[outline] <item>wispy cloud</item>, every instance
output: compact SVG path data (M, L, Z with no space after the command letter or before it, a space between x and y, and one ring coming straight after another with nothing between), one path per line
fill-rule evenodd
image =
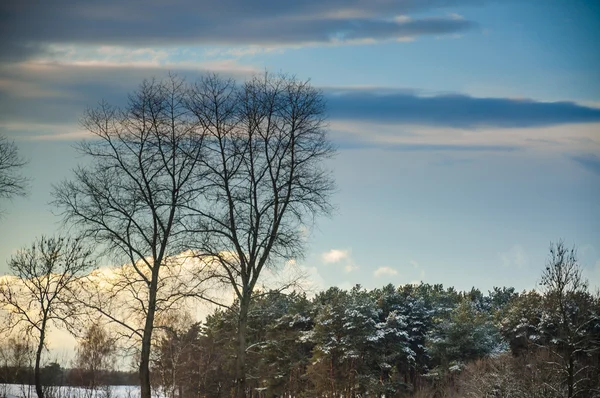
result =
M482 151L495 152L511 152L519 149L519 146L503 145L462 145L440 144L408 143L404 143L392 144L388 143L358 142L348 142L339 144L340 149L361 149L374 148L395 151L407 151L412 152L416 151L451 152L471 152L473 151L478 152Z
M378 121L366 122L358 120L354 121L335 119L330 124L332 137L340 149L347 150L372 149L403 152L434 152L439 154L464 153L495 153L500 155L523 150L532 151L541 151L559 156L565 153L573 154L600 153L600 141L596 137L600 123L577 123L565 125L514 128L488 127L476 129L417 125ZM587 155L573 159L593 168L593 156Z
M519 244L514 244L509 250L498 254L502 262L505 267L526 268L529 264L529 259L526 250Z
M393 276L398 274L398 271L393 268L385 266L384 267L380 267L373 272L375 273L373 273L375 277L389 276Z

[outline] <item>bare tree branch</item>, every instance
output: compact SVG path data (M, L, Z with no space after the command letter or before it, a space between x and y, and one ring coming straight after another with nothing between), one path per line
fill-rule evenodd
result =
M20 174L21 169L28 163L19 155L17 146L5 137L0 135L0 199L9 199L20 196L25 196L27 193L28 180Z

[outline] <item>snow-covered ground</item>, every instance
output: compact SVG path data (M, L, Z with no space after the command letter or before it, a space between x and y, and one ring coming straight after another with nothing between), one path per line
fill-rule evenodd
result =
M135 398L139 397L139 387L135 386L109 386L108 389L100 389L94 393L92 391L81 388L62 386L58 387L50 387L47 396L49 398ZM34 386L26 386L11 384L0 384L0 398L37 398ZM161 398L157 394L156 398Z

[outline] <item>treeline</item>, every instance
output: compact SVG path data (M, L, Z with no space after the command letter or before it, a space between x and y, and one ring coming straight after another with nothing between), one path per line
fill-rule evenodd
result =
M40 368L40 384L45 388L57 386L83 387L93 392L104 386L129 386L138 384L139 379L137 372L118 370L117 361L119 355L126 353L116 340L103 325L94 322L87 325L78 338L75 357L70 361L62 361L56 358ZM0 384L14 384L24 386L35 385L35 373L36 341L26 334L19 337L12 337L0 341ZM4 397L1 390L0 397Z
M358 285L348 291L332 287L311 297L303 293L274 291L256 292L248 313L246 341L246 395L253 397L498 397L536 398L540 397L600 397L600 295L590 292L572 250L560 243L551 247L551 256L542 274L539 289L517 293L514 288L494 288L486 293L476 288L463 292L437 284L395 285L369 290ZM151 362L151 379L153 390L168 398L229 397L236 394L239 307L237 302L228 308L216 310L201 322L175 312L162 320L153 343ZM126 352L104 325L92 322L78 340L77 354L68 370L55 361L40 369L43 386L81 386L95 392L108 385L136 384L136 373L115 371L118 356ZM35 345L11 339L0 349L0 383L32 384ZM139 353L129 351L134 364Z
M76 368L64 368L59 362L52 362L41 368L41 376L42 384L47 387L56 386L68 386L89 388L92 378L98 378L98 383L97 387L104 386L127 386L136 385L138 381L137 373L133 371L107 370L100 371L97 375L91 375L89 370ZM34 385L34 370L32 366L13 366L5 363L0 369L0 384Z
M256 296L248 315L247 356L247 384L253 396L331 397L398 396L551 397L596 397L600 390L600 296L589 293L579 270L564 258L569 252L559 244L562 257L547 267L543 274L541 290L518 293L512 288L495 288L486 294L475 288L468 292L427 284L398 286L388 285L380 289L366 290L357 286L348 291L333 287L309 299L304 294L269 292ZM153 383L171 397L227 397L235 388L235 364L237 307L216 311L203 322L168 330L158 342L153 369Z

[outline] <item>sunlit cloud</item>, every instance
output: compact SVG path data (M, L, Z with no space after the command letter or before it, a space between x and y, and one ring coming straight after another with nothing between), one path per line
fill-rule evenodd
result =
M332 250L322 254L322 258L323 262L327 264L332 263L336 263L344 259L345 259L349 258L350 252L347 250L332 249Z
M520 150L541 151L558 155L570 154L572 160L594 172L596 156L600 155L600 140L597 135L600 123L586 123L550 126L510 128L498 127L488 127L475 129L431 126L387 122L366 122L335 119L330 124L333 136L339 144L341 149L352 149L375 148L396 151L468 151L509 152Z
M384 266L385 267L380 267L373 272L375 273L373 273L375 277L389 276L393 276L398 274L398 271L395 269L390 267Z
M324 264L338 264L342 265L345 272L351 272L357 270L359 267L355 263L351 256L351 250L332 249L332 250L321 254L321 258Z

